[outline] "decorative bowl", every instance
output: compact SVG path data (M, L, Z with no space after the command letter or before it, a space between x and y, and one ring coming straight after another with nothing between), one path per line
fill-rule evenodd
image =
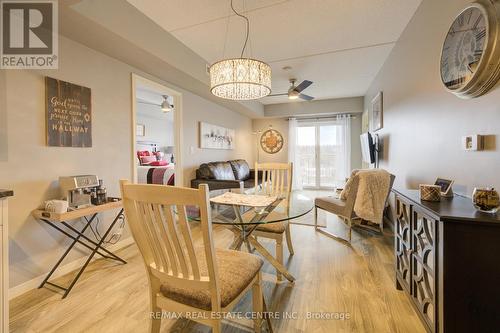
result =
M499 210L500 204L500 198L498 192L493 188L475 188L472 196L472 200L474 207L478 210L482 212L494 214Z

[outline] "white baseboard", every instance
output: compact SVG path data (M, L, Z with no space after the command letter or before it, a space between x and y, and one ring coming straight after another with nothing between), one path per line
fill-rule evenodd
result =
M9 300L29 291L37 288L41 284L48 272L23 283L19 285L9 288ZM57 269L51 277L51 280L55 279L73 271L81 267L87 259L87 256L84 256L78 259L61 266ZM134 243L133 237L129 237L114 244L105 248L112 252L117 251ZM92 259L95 260L101 258L98 254Z

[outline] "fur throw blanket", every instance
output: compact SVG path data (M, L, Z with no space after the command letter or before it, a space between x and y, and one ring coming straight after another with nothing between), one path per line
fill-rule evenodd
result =
M378 224L382 222L386 199L389 193L390 187L390 175L386 170L380 169L366 169L362 170L354 170L351 175L351 179L355 176L359 177L359 186L354 207L354 211L357 216L362 219L368 221ZM349 180L341 194L341 198L345 200L349 193Z

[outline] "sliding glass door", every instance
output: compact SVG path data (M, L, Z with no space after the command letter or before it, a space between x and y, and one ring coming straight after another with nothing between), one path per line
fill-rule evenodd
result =
M302 182L302 187L309 188L313 188L317 186L317 166L316 159L317 161L316 136L316 126L308 126L302 125L297 128L297 158L299 166L297 170L300 174L300 178Z
M344 126L343 122L335 121L313 123L309 122L305 123L299 123L297 129L297 159L298 167L296 171L301 182L303 188L316 189L331 189L341 184L347 175L346 159L350 158L349 153L350 147L347 138L348 127Z

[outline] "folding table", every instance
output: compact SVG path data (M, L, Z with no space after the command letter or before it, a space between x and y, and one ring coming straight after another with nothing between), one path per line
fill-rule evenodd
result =
M35 218L46 223L55 229L73 240L71 244L59 259L39 286L41 289L46 283L64 291L63 300L68 295L96 253L102 257L107 259L111 259L126 264L126 261L117 256L102 246L105 240L117 222L123 215L122 201L119 199L114 199L104 204L88 207L60 214L41 210L35 210L31 213ZM53 274L71 250L77 243L82 245L91 251L86 261L68 287L63 287L52 282L48 281ZM119 209L118 213L103 235L101 239L97 241L92 240L84 234L91 225L99 213L114 209ZM85 224L81 230L78 230L69 224L71 221L83 218L90 216L90 218L84 219ZM62 228L61 225L67 229Z

